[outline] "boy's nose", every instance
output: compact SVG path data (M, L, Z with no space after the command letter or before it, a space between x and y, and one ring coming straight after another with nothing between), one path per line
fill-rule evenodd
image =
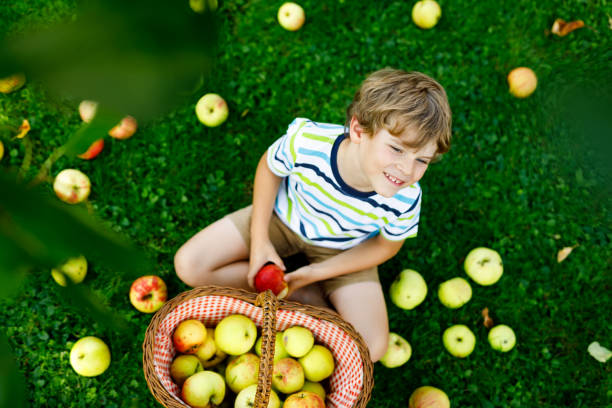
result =
M413 165L412 162L404 161L397 163L397 165L396 165L402 176L409 179L412 173L412 169Z

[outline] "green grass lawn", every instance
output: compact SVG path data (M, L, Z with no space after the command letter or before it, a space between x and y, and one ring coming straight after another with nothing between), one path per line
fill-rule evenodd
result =
M149 273L163 277L172 297L188 289L175 275L172 256L186 240L209 223L250 203L254 171L260 156L297 116L323 122L344 123L344 112L358 86L368 73L387 66L421 71L436 78L447 90L453 114L452 150L431 167L421 182L424 198L418 238L407 241L397 257L379 267L385 294L396 275L407 267L421 272L430 290L424 303L410 311L399 309L387 298L390 328L410 341L414 352L409 362L394 370L375 364L373 394L368 407L406 407L412 390L424 384L443 388L454 407L612 407L612 364L595 361L586 351L593 340L612 349L612 236L609 122L597 134L605 140L593 138L590 102L611 99L612 4L605 0L497 1L441 0L442 17L435 29L421 30L411 22L412 1L300 1L308 16L305 26L297 32L284 31L275 20L281 0L223 1L217 14L220 22L218 57L204 86L166 114L144 122L131 140L106 139L104 151L92 162L63 156L51 168L52 177L64 168L79 168L92 179L89 210L148 254L154 263ZM33 269L17 293L0 300L0 321L18 367L26 380L27 400L36 407L158 407L148 388L142 370L142 341L151 316L136 312L127 297L132 278L93 261L84 284L131 325L121 334L99 323L89 312L67 303L45 267ZM80 127L77 99L53 97L39 81L31 80L20 90L0 97L0 125L30 120L31 164L23 179L32 179L48 155ZM458 310L446 309L437 298L437 285L454 276L466 277L462 260L477 245L496 249L504 260L504 276L490 288L473 284L473 300ZM72 0L4 2L0 9L0 34L17 35L29 27L76 17L76 2ZM77 376L67 358L74 342L87 334L103 338L111 348L112 362L106 373L93 379ZM207 128L198 122L193 109L201 94L217 92L230 104L230 118L219 128ZM464 360L453 357L442 346L441 333L453 323L469 325L478 340L474 352ZM487 306L494 321L512 326L517 334L517 346L506 354L490 349L481 312ZM509 95L506 74L519 65L534 69L539 81L536 93L524 100ZM0 136L7 150L0 164L2 171L20 169L27 152L26 143L5 130ZM587 26L562 38L548 33L555 19L583 20ZM563 263L555 258L561 248L578 245ZM609 119L610 105L596 105ZM48 195L53 196L50 182L45 184Z

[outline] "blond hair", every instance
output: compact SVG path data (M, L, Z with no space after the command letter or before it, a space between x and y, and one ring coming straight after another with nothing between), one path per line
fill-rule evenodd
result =
M413 147L418 148L422 147L431 141L435 141L437 148L437 154L444 154L450 149L451 129L451 111L447 98L446 92L440 84L428 76L419 72L408 72L401 70L386 68L377 71L369 75L360 86L347 110L347 125L354 115L366 134L373 135L383 128L395 136L399 136L407 129L411 129L417 132L417 138Z

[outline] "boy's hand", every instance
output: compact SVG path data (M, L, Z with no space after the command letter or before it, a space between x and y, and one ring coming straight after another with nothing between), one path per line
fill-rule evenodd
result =
M283 262L270 241L265 242L261 242L257 245L251 245L249 268L247 276L247 280L250 287L254 289L254 279L257 273L268 261L278 265L284 272L286 269Z
M292 272L285 274L284 280L288 283L289 288L288 293L286 297L288 297L296 290L302 287L309 285L317 280L314 275L311 265L306 265Z

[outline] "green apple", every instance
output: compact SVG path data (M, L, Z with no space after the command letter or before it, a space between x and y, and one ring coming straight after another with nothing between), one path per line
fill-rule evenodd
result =
M423 386L416 389L411 395L409 399L408 408L450 408L450 401L445 392L437 388L430 386Z
M304 370L305 378L309 381L318 382L330 376L333 372L335 365L333 355L329 349L321 345L314 345L309 352L298 360Z
M196 105L195 112L200 122L209 127L215 127L220 125L227 119L229 112L228 106L224 99L219 94L209 93L200 98Z
M238 314L225 316L216 326L214 336L217 347L229 355L240 355L249 351L253 346L257 338L257 328L255 324L251 319L244 315Z
M315 393L307 391L302 391L295 393L288 396L283 405L283 408L325 408L325 402L320 396Z
M194 354L201 345L205 342L207 335L206 327L203 323L196 319L188 319L179 323L174 332L172 337L174 346L178 352L188 354Z
M87 175L76 169L64 169L58 173L54 180L53 187L55 193L60 200L70 204L76 204L82 202L89 196L91 189L91 183Z
M72 346L70 353L70 363L73 368L79 375L89 377L97 376L103 373L110 365L111 357L110 351L107 345L100 339L94 336L88 336L80 339Z
M296 31L301 28L305 21L305 12L301 6L293 2L287 2L282 4L278 11L277 16L278 21L281 26L285 29L291 31Z
M203 408L214 407L221 404L225 398L226 388L225 382L222 376L216 372L205 370L197 373L187 378L182 387L181 396L184 402L195 408Z
M446 329L443 334L443 343L445 347L451 355L461 358L467 357L474 349L476 341L476 338L472 331L465 325L455 325Z
M215 353L213 356L206 360L201 360L202 364L204 368L212 368L217 366L226 359L227 355L227 354L218 348L215 342ZM225 372L224 368L221 372L223 373Z
M497 325L491 329L488 335L488 340L492 348L499 351L503 352L507 352L511 350L516 344L516 336L513 330L509 326L505 325Z
M276 332L275 345L273 361L276 362L282 358L289 357L289 355L285 349L283 345L283 332ZM257 341L255 345L255 351L257 355L261 357L262 352L261 348L262 342L262 337L260 336Z
M405 339L396 333L390 332L389 335L389 340L388 347L386 352L380 361L385 367L392 368L398 367L406 363L410 359L412 351L411 346Z
M397 276L391 285L389 291L392 302L398 307L409 310L414 308L423 302L427 294L427 286L425 281L419 273L410 269L405 269Z
M290 356L298 358L303 356L311 350L314 344L314 335L309 329L301 326L294 326L285 330L282 335L283 345L286 351Z
M455 309L460 307L467 303L471 299L472 291L470 284L464 279L460 277L456 277L440 284L438 290L438 296L441 303L448 308Z
M299 391L303 386L305 381L304 374L304 370L301 364L296 360L290 357L286 357L274 363L272 377L272 385L276 390L285 394L288 394Z
M203 370L202 365L200 361L196 356L192 355L178 355L171 364L170 369L170 374L172 378L173 378L177 385L182 386L186 379L192 375Z
M484 286L488 286L497 282L501 277L503 273L503 264L499 253L491 249L483 247L478 247L469 252L464 262L464 268L468 276L477 283Z
M439 20L441 16L441 9L439 5L436 1L432 0L421 0L416 3L413 7L412 12L412 18L414 23L419 27L423 29L429 29L435 26Z
M312 392L318 395L322 398L324 402L326 397L326 392L323 386L318 382L305 381L304 385L300 391L307 391Z
M251 408L255 407L255 399L257 388L257 384L253 384L241 390L238 394L235 401L234 408ZM277 394L274 390L270 390L270 394L268 402L267 408L281 408L281 402Z
M259 373L260 358L256 355L252 353L245 353L230 361L226 367L225 376L226 383L233 392L238 393L243 389L252 384L257 384Z
M214 339L214 329L210 328L206 328L207 333L206 338L203 344L196 350L195 355L201 361L206 361L214 357L217 348Z
M83 281L86 275L88 266L86 258L81 255L80 256L68 259L65 263L51 270L51 274L54 280L61 286L67 286L66 276L73 284L77 284Z

